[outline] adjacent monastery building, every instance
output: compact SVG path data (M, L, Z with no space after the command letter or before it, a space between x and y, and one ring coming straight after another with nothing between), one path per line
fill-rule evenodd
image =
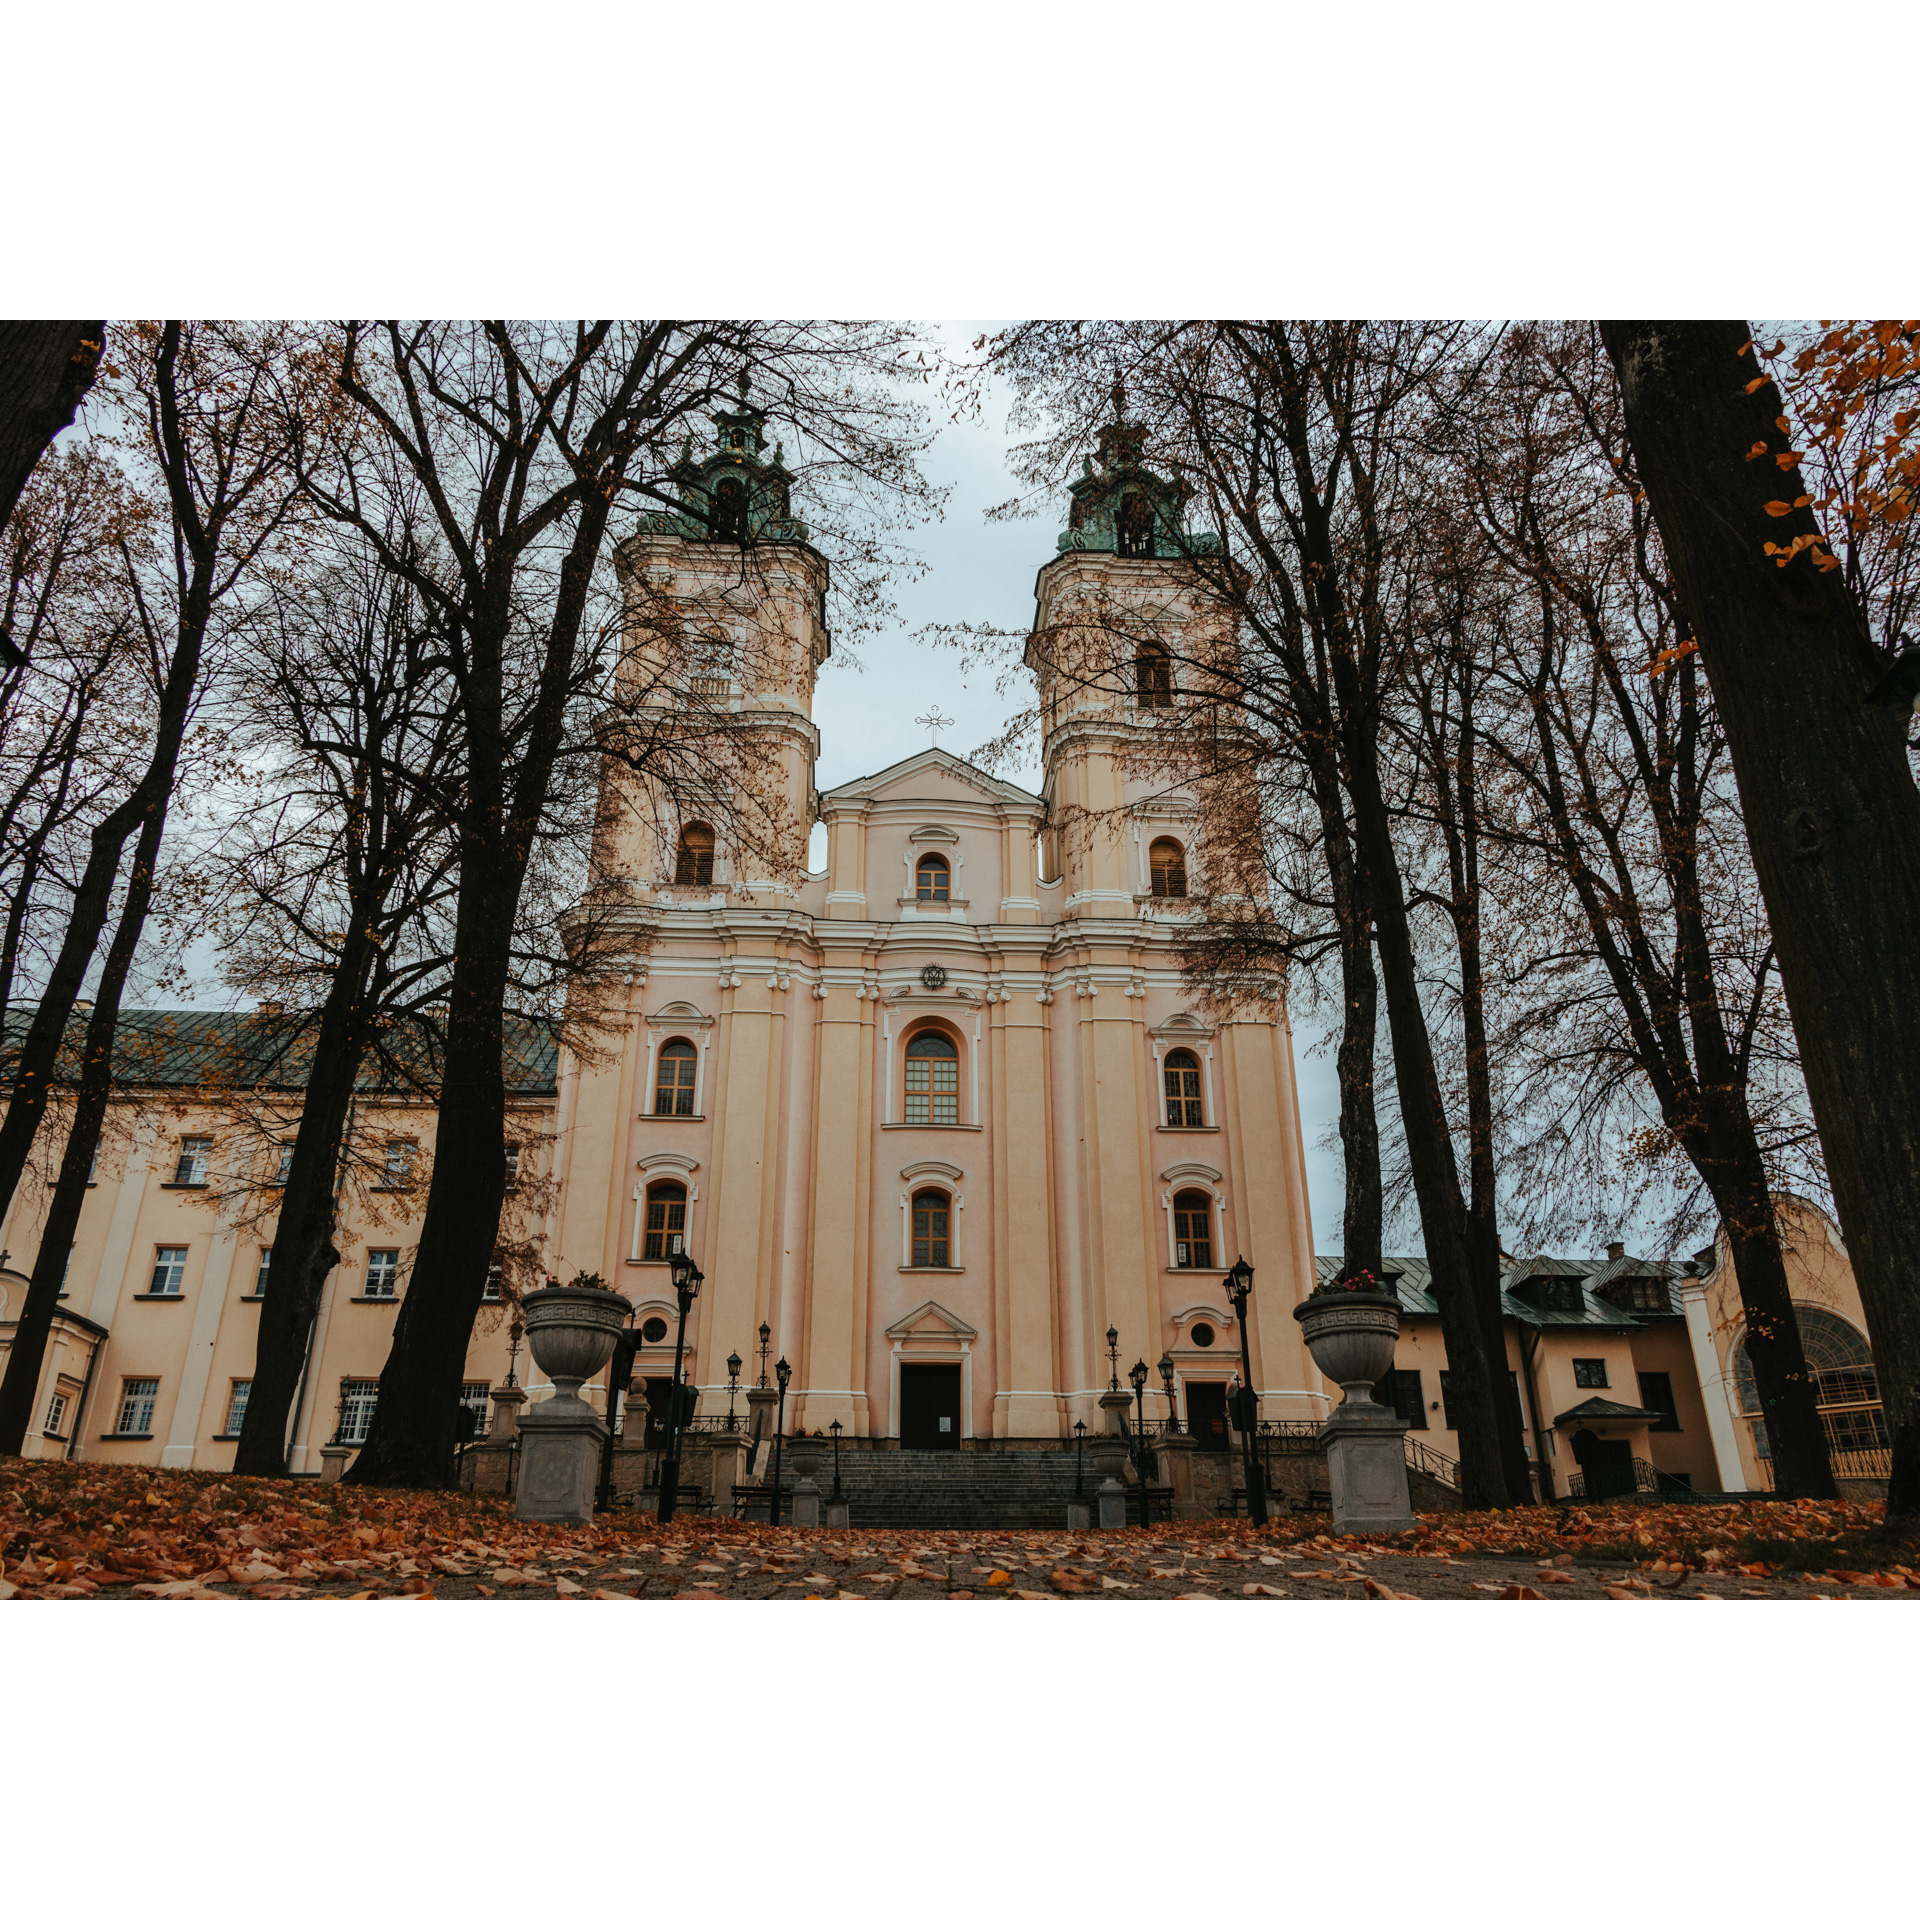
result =
M1316 1280L1292 1047L1283 1000L1207 1018L1186 993L1174 950L1203 824L1194 797L1140 772L1134 739L1187 695L1180 664L1234 643L1230 620L1196 594L1179 562L1178 493L1141 463L1139 429L1111 426L1073 494L1070 526L1037 578L1032 667L1044 717L1041 792L1031 793L938 748L818 793L813 689L829 654L826 564L789 513L786 473L744 401L710 453L675 470L692 512L651 515L619 556L641 633L677 602L698 627L697 694L750 727L785 844L735 835L722 803L651 825L613 808L599 858L632 928L632 960L593 1049L528 1039L509 1068L520 1180L506 1203L513 1231L544 1232L549 1273L599 1272L634 1302L647 1337L636 1382L658 1406L679 1333L704 1413L728 1408L729 1356L756 1375L762 1334L793 1366L787 1425L939 1449L985 1438L1059 1444L1129 1366L1171 1364L1174 1408L1203 1447L1225 1446L1228 1387L1249 1372L1266 1421L1317 1422L1330 1404L1291 1315ZM194 1097L193 1037L246 1015L134 1015L177 1034L125 1095L83 1216L46 1365L41 1453L215 1469L231 1462L270 1268L271 1213L242 1227L219 1191L247 1152ZM1636 1458L1704 1488L1765 1482L1741 1396L1737 1298L1709 1270L1535 1261L1510 1274L1510 1365L1557 1494L1590 1462L1597 1490ZM432 1137L432 1110L369 1090L354 1123L393 1142L387 1187L350 1196L288 1442L292 1471L318 1472L320 1446L363 1437L417 1231L408 1170ZM1388 1387L1421 1444L1450 1457L1438 1323L1409 1270L1400 1363ZM1181 637L1106 680L1059 670L1054 638L1094 610ZM475 1329L465 1394L480 1414L508 1375L541 1392L500 1304ZM44 1199L27 1178L0 1233L0 1340L18 1314ZM1820 1253L1821 1310L1858 1333L1850 1273ZM684 1246L706 1275L688 1325L679 1329L667 1259ZM1243 1258L1255 1272L1246 1357L1220 1281ZM826 870L804 869L813 822L826 827Z

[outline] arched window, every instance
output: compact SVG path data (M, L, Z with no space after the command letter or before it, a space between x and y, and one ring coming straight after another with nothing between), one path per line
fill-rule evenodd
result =
M677 885L709 885L713 882L715 837L711 828L699 823L693 823L683 827L678 846L674 878Z
M1807 1359L1814 1373L1817 1398L1830 1449L1835 1455L1887 1449L1889 1443L1877 1377L1867 1340L1845 1320L1825 1310L1797 1303L1793 1309ZM1734 1383L1741 1411L1750 1416L1761 1415L1762 1403L1743 1334L1734 1354ZM1754 1419L1753 1435L1760 1458L1769 1458L1763 1420Z
M1210 1230L1211 1198L1205 1191L1185 1190L1176 1195L1173 1203L1175 1235L1176 1265L1182 1267L1211 1268L1213 1264Z
M951 1266L950 1249L951 1200L947 1193L936 1188L916 1192L912 1199L912 1266L917 1267L945 1268Z
M1117 551L1121 557L1152 557L1154 553L1154 514L1152 503L1142 494L1136 491L1123 496L1116 514Z
M1179 842L1170 838L1160 838L1152 842L1149 851L1151 892L1154 897L1182 899L1187 896L1187 879L1184 851Z
M915 1035L906 1046L906 1070L905 1121L910 1124L954 1125L958 1123L958 1053L952 1041L937 1031L927 1029Z
M692 1044L684 1040L674 1040L661 1050L657 1075L655 1112L657 1116L693 1116L697 1054Z
M1201 1127L1205 1125L1202 1100L1202 1078L1199 1063L1193 1054L1183 1049L1168 1054L1164 1064L1164 1084L1166 1107L1166 1125L1170 1127Z
M916 867L916 901L921 904L947 904L950 899L950 869L947 861L942 855L929 853L921 857Z
M1136 654L1134 663L1137 706L1144 709L1173 707L1174 702L1171 658L1166 646L1150 641L1142 644Z
M662 1261L685 1248L687 1190L677 1183L661 1183L649 1187L646 1194L646 1227L642 1258L651 1261Z
M728 478L721 481L712 495L710 537L716 541L744 544L746 532L746 494L740 480Z

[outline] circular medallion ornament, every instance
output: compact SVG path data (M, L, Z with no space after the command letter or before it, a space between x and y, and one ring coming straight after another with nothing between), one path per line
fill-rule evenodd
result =
M947 977L945 969L937 965L930 965L922 969L920 976L921 985L929 991L937 991L945 986Z

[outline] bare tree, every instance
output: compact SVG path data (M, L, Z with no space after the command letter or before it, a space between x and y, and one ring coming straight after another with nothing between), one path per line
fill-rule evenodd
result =
M1026 455L1025 476L1055 475L1085 437L1110 380L1122 379L1167 458L1212 519L1217 545L1183 554L1195 577L1237 614L1242 640L1236 657L1183 660L1204 705L1233 709L1263 752L1304 762L1318 809L1347 986L1342 1068L1343 1127L1365 1151L1373 1125L1368 942L1385 991L1401 1121L1453 1374L1467 1500L1495 1506L1531 1497L1518 1410L1506 1388L1497 1247L1468 1214L1421 996L1415 935L1396 837L1385 717L1417 634L1407 626L1408 586L1422 567L1423 460L1434 386L1464 345L1462 329L1430 325L1187 322L1163 326L1028 325L1000 338L988 360L1056 424ZM1212 797L1209 810L1225 820L1258 821L1261 809ZM1362 1231L1377 1237L1377 1204L1360 1197Z
M126 447L165 504L164 533L122 544L128 591L154 703L150 755L137 785L95 828L71 918L22 1050L0 1143L0 1193L12 1197L45 1109L54 1058L109 907L125 842L137 833L134 855L87 1027L72 1121L0 1397L0 1452L18 1453L33 1414L41 1361L112 1084L120 1000L145 924L186 732L203 684L208 652L245 600L253 568L282 527L291 499L289 448L275 426L283 416L275 331L167 321L137 325L126 340Z
M1837 1208L1862 1298L1892 1433L1888 1524L1908 1531L1920 1525L1920 1310L1906 1275L1920 1230L1920 1002L1913 961L1920 948L1920 799L1906 756L1904 714L1867 699L1893 663L1873 642L1868 614L1831 561L1822 525L1796 474L1784 405L1775 383L1753 365L1751 332L1743 322L1602 322L1602 337L1621 378L1626 432L1724 728Z
M814 452L793 469L793 482L896 495L913 490L910 423L882 389L907 336L897 330L651 320L566 326L348 324L330 349L352 419L308 453L304 484L320 509L367 540L383 566L408 583L440 631L459 714L460 782L449 818L457 875L438 1067L440 1098L436 1151L412 1282L401 1306L373 1423L353 1476L371 1484L435 1484L448 1471L462 1363L497 1235L504 1176L503 1022L527 886L541 875L559 815L587 789L569 777L608 754L641 779L681 731L659 702L614 700L621 622L592 619L616 516L638 505L678 506L673 456L749 364L773 408ZM391 510L399 488L418 496L434 560L389 538ZM883 598L883 569L855 576L869 607ZM590 897L560 928L572 943L599 903Z

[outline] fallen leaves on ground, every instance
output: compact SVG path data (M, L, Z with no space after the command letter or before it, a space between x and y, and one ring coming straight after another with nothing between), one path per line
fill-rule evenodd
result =
M1635 1505L1432 1514L1406 1534L1334 1539L1325 1515L1286 1516L1257 1529L1242 1518L1102 1532L797 1531L695 1516L666 1524L628 1513L576 1528L517 1523L505 1499L83 1463L0 1462L0 1598L96 1599L749 1598L1164 1599L1878 1597L1920 1591L1920 1573L1895 1556L1914 1551L1871 1533L1881 1513L1844 1502L1781 1501L1649 1508Z

